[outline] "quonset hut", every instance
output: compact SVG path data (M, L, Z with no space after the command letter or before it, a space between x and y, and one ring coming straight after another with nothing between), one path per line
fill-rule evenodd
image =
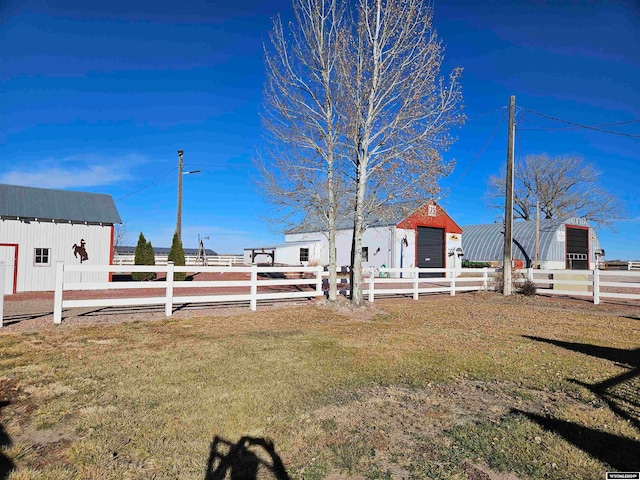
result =
M597 263L596 252L601 248L594 230L584 218L571 218L567 219L545 219L539 221L539 245L538 262L541 269L571 269L575 270L594 269ZM504 248L504 225L499 223L463 226L462 246L464 253L464 260L475 262L487 262L497 266L502 264ZM514 265L518 268L534 267L535 251L536 221L521 221L513 223L513 253Z

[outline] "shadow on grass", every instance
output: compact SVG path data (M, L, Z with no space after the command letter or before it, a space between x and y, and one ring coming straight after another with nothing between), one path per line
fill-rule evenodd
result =
M585 427L574 423L513 409L512 412L522 415L541 426L545 430L555 433L593 457L609 465L613 468L620 471L640 471L640 459L638 455L640 448L640 442L635 440Z
M525 335L524 337L535 341L542 342L609 361L629 370L601 382L590 384L574 379L567 379L572 383L583 386L608 405L612 412L624 419L640 431L640 348L630 350L579 343L570 342ZM640 470L640 458L637 454L640 450L640 442L568 423L541 417L534 419L531 414L525 414L530 418L554 431L556 427L560 429L559 433L580 448L618 469L623 463L628 470L633 464L635 469ZM613 461L603 458L593 451L591 439L597 439L603 443L595 449L610 453ZM625 460L619 455L615 453L617 449L628 454L629 458Z
M14 470L15 466L12 460L1 452L0 453L0 480L8 478L9 474ZM0 423L0 447L8 447L12 445L12 441L2 425ZM8 401L4 400L0 402L0 410L11 403Z
M223 439L216 435L211 444L209 457L204 480L222 480L228 477L232 480L257 480L259 471L265 469L272 473L273 477L278 480L290 480L283 463L276 451L272 440L263 438L244 436L235 444Z

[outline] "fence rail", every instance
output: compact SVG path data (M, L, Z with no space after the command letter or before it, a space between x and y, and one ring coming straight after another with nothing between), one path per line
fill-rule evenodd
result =
M77 282L65 281L65 272L118 272L122 268L118 265L67 265L60 261L56 265L54 300L54 323L61 323L63 308L146 305L165 305L165 315L171 316L175 304L230 302L248 302L250 309L256 310L258 300L313 298L325 295L324 281L329 274L321 267L217 266L175 266L171 261L166 265L144 266L129 265L126 271L166 273L166 279L150 282ZM488 268L440 269L398 268L381 268L364 271L363 294L371 303L381 296L410 295L417 300L421 294L436 293L448 293L453 296L458 292L496 289L493 282L500 269ZM592 299L595 304L611 299L640 300L640 271L564 270L543 270L523 269L515 272L519 282L527 278L536 285L538 293L546 295L584 296ZM149 295L142 293L134 298L68 299L63 293L73 291L106 291L116 289L158 291ZM174 272L195 273L240 273L246 275L244 279L231 279L192 281L174 281ZM181 289L211 289L201 295L180 295ZM0 293L4 292L4 265L0 261ZM4 294L0 298L0 327L2 327ZM299 278L290 278L291 274L298 274ZM230 293L229 287L240 291Z
M542 270L527 269L516 271L536 285L538 293L550 295L560 295L581 296L593 298L593 303L598 305L603 298L609 298L633 300L640 300L640 272L618 271L602 271L598 269L590 270ZM611 292L612 287L618 290L625 290L622 292ZM583 287L574 289L571 287Z
M324 295L322 282L324 274L323 267L259 267L255 265L249 267L175 266L172 261L166 265L144 266L131 266L127 269L132 272L147 272L166 273L166 277L163 281L145 282L120 282L116 283L100 282L64 282L65 272L117 272L121 268L116 265L66 265L62 262L57 262L56 267L54 299L54 323L61 323L63 308L147 305L165 305L165 316L172 316L174 304L227 302L248 301L251 310L256 311L258 300L312 298ZM64 299L64 291L78 290L135 289L155 289L163 291L162 296L129 298L75 299ZM175 272L216 273L231 272L238 273L250 273L250 280L202 281L174 281ZM230 287L248 287L248 293L230 294L174 296L176 289L185 288L228 288ZM312 278L295 278L258 279L258 274L288 273L313 274ZM307 290L280 292L259 292L259 288L274 286L305 286Z
M629 271L634 270L640 270L640 261L629 261L628 264L628 269Z
M412 295L414 300L418 299L420 294L431 293L449 293L452 297L458 292L486 290L495 288L488 282L494 278L498 270L494 268L467 268L463 269L439 268L382 268L378 270L370 269L364 281L366 288L362 294L368 296L369 302L374 303L376 295ZM380 288L376 285L390 285L392 288ZM392 276L400 273L400 277Z
M244 260L242 256L230 255L206 255L204 259L195 255L185 255L185 262L186 266L218 266L230 266L243 264ZM134 266L134 254L115 254L112 263L113 265L128 266ZM155 254L155 261L156 265L167 265L168 261L168 255ZM118 270L119 272L123 270Z

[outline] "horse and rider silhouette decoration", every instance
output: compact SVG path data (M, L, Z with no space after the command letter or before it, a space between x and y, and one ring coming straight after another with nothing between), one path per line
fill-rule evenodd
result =
M89 257L85 247L86 245L84 239L81 239L80 246L76 244L74 244L72 248L74 253L74 257L76 258L80 257L80 263L84 262L82 261L87 261Z

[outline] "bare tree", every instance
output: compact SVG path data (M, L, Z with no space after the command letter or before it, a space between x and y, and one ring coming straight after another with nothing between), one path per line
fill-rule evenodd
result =
M598 181L599 173L592 164L586 163L578 156L560 156L552 157L547 154L526 156L521 164L516 164L514 175L515 179L514 194L514 217L526 220L535 218L536 201L540 203L540 209L545 218L583 217L599 226L610 227L613 222L622 218L623 207L619 200L600 186ZM499 200L504 200L505 182L504 174L498 177L492 176L489 181L489 197L498 202L491 205L495 208L504 208L504 203Z
M423 0L358 0L356 18L350 33L348 49L343 50L341 60L341 76L345 86L346 99L344 109L346 136L349 145L354 198L354 217L351 280L352 303L362 305L362 236L365 230L367 216L380 210L381 205L398 202L410 205L415 200L429 198L439 192L437 180L450 172L452 165L443 160L441 152L449 147L454 139L449 135L450 128L463 123L460 83L461 69L453 69L446 82L439 74L445 50L432 25L433 11Z
M114 224L114 250L116 246L123 246L127 242L128 242L130 237L127 225L123 223L119 224Z
M292 0L295 20L285 29L280 18L276 18L270 36L270 45L265 48L266 82L265 86L263 123L267 132L268 145L257 161L261 177L257 184L276 208L282 224L289 225L304 223L327 232L329 243L329 298L334 301L337 297L336 252L336 222L340 215L340 200L343 184L340 166L341 150L341 118L337 103L341 93L341 83L337 78L336 63L344 46L344 8L338 0Z

